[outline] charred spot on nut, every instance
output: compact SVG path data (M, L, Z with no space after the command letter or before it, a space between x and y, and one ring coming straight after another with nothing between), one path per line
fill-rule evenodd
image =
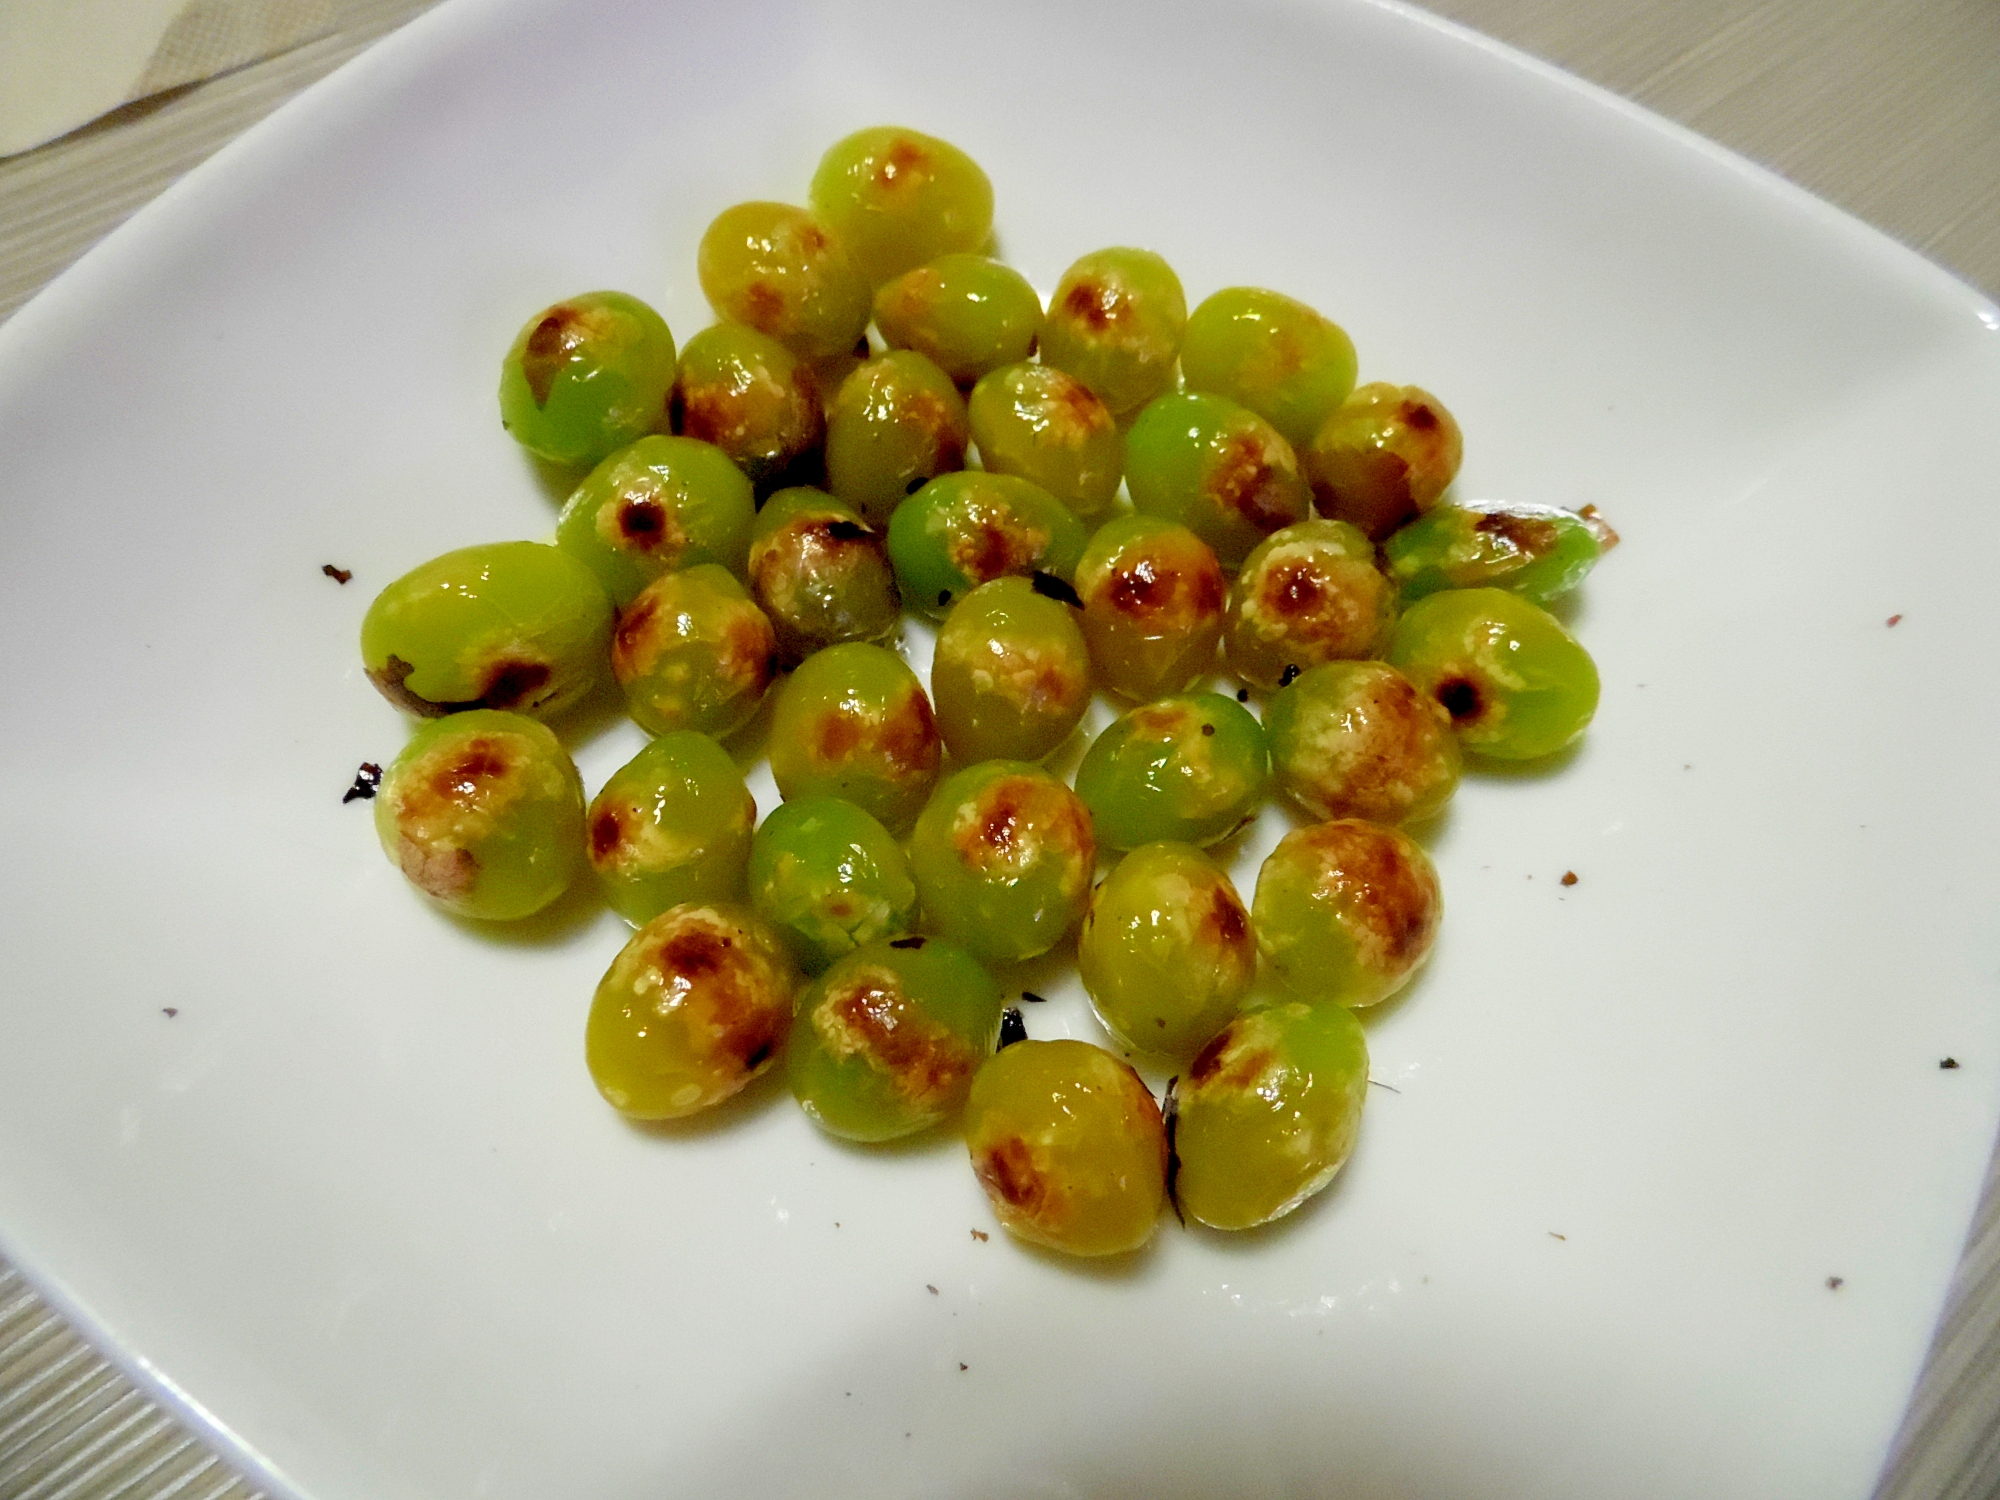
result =
M1559 539L1556 525L1545 519L1502 511L1494 511L1481 516L1473 528L1476 532L1497 538L1525 555L1536 556L1553 550Z
M897 137L883 154L875 169L876 184L883 190L893 189L905 178L915 174L926 174L931 164L930 153L917 143L905 137Z
M827 522L823 529L826 536L832 540L846 542L867 540L875 535L872 529L860 522L844 519L835 519Z
M623 820L617 808L607 807L601 811L591 824L590 833L590 845L593 858L601 863L617 851L624 839Z
M585 320L575 308L560 304L548 312L530 334L523 353L522 366L523 374L537 408L545 407L555 378L576 348L583 342Z
M1043 570L1036 570L1032 576L1032 588L1035 593L1079 609L1083 607L1083 602L1073 587L1058 576Z
M1315 613L1321 606L1326 594L1325 580L1308 564L1292 563L1274 568L1267 576L1263 589L1263 600L1270 612L1278 616L1294 618Z
M780 289L759 278L743 288L742 296L754 326L765 326L777 323L785 317L788 311L786 298Z
M1437 415L1427 404L1420 402L1405 402L1402 406L1401 415L1406 424L1415 431L1428 432L1438 429L1440 425Z
M1281 674L1279 681L1281 687L1288 686L1300 675L1301 669L1295 664L1288 663Z
M1047 1193L1047 1186L1035 1165L1031 1149L1021 1137L1011 1136L996 1142L981 1153L975 1163L975 1171L982 1184L992 1196L1032 1218L1039 1209Z
M1484 709L1483 696L1477 683L1466 677L1450 677L1437 682L1432 694L1451 716L1455 723L1464 723L1478 718Z
M360 765L353 782L342 797L343 805L356 800L369 800L375 797L383 776L383 769L379 764L366 762Z
M941 741L931 703L919 685L912 685L903 701L888 708L878 729L876 743L882 755L896 767L915 772L927 772L937 767L942 757Z
M925 946L926 940L923 936L910 936L892 940L889 944L891 948L901 950L920 950Z
M1190 1064L1188 1075L1191 1084L1202 1085L1219 1072L1222 1058L1227 1049L1227 1033L1219 1033L1203 1046Z
M490 670L477 705L482 708L504 710L511 709L529 701L551 679L551 669L546 663L527 661L504 661L495 664Z
M648 550L660 540L666 530L666 511L656 499L627 499L618 512L619 533L638 550Z
M659 964L665 973L689 976L718 974L725 965L729 943L714 932L698 927L691 927L674 932L660 948Z
M1063 307L1071 316L1088 325L1091 330L1101 332L1124 318L1126 304L1125 299L1116 287L1100 280L1080 279L1063 298Z
M1127 614L1149 613L1165 604L1171 579L1163 579L1152 559L1142 557L1129 565L1114 567L1108 576L1107 589L1110 601L1114 607Z
M482 737L469 741L460 753L431 776L430 790L439 799L459 801L476 795L485 784L505 778L513 769L513 759L502 746L490 739Z
M998 1037L997 1050L1028 1039L1028 1035L1023 1014L1018 1008L1008 1007L1003 1012Z
M1229 947L1241 946L1249 940L1251 932L1248 914L1226 887L1219 885L1213 891L1206 924L1221 945Z
M417 668L412 664L391 653L381 668L369 668L367 674L372 683L395 706L415 716L429 718L442 717L458 709L476 706L472 704L441 704L424 698L406 687L406 680Z

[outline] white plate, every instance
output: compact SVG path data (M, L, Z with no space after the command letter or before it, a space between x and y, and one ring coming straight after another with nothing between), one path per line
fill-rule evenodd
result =
M0 1227L6 1253L285 1492L325 1500L554 1495L1842 1497L1868 1491L1936 1316L1996 1124L1995 636L1987 603L2000 535L2000 318L1961 285L1800 193L1602 95L1406 10L1358 3L663 6L638 0L461 0L433 14L219 156L0 330L0 628L14 672L0 724ZM1606 679L1588 745L1553 773L1472 780L1434 843L1450 906L1442 949L1409 997L1369 1023L1377 1079L1360 1150L1337 1187L1277 1231L1230 1240L1169 1228L1137 1266L1107 1272L1026 1253L997 1232L956 1144L861 1152L822 1140L777 1091L688 1133L627 1129L593 1093L579 1059L582 1013L620 929L586 909L522 939L478 937L423 909L375 850L366 805L339 802L358 761L389 759L404 730L359 672L354 629L375 588L434 552L549 529L553 499L496 423L496 360L524 316L561 294L610 284L652 299L684 336L707 320L691 271L699 230L735 198L797 198L827 142L882 119L935 129L991 171L1005 252L1044 287L1082 250L1138 242L1167 253L1195 298L1234 281L1284 287L1347 323L1369 376L1425 383L1468 432L1465 493L1604 508L1625 537L1574 616ZM1073 990L1030 1016L1039 1034L1092 1031ZM583 751L592 786L631 746L615 732Z

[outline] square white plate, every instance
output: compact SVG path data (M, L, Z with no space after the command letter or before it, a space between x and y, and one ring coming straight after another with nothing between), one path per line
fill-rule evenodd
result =
M1990 558L2000 554L2000 318L1968 289L1800 192L1606 96L1408 10L1361 3L654 4L638 0L456 0L314 91L167 194L0 331L0 631L14 669L0 731L0 1248L278 1489L314 1499L688 1495L1861 1497L1874 1478L1937 1313L1997 1123L1995 659ZM708 321L692 271L699 231L732 200L801 197L819 151L849 129L893 119L952 138L991 172L1003 251L1045 289L1076 254L1114 242L1160 249L1197 299L1226 283L1278 286L1346 323L1368 377L1423 383L1468 433L1461 494L1602 507L1625 537L1571 617L1605 674L1604 705L1583 749L1551 772L1471 778L1432 844L1450 913L1439 952L1409 996L1369 1021L1376 1089L1358 1153L1333 1191L1274 1231L1228 1240L1169 1227L1136 1266L1094 1270L1022 1251L996 1229L955 1142L858 1152L821 1139L775 1088L694 1132L630 1130L597 1099L580 1062L583 1011L622 928L581 901L523 937L476 936L421 907L375 848L366 804L339 801L358 762L393 756L405 730L360 674L354 630L376 588L448 547L549 531L557 498L498 428L496 362L523 318L562 294L614 285L652 300L683 338ZM1029 1017L1038 1035L1096 1034L1073 983ZM637 743L614 730L580 749L592 789Z

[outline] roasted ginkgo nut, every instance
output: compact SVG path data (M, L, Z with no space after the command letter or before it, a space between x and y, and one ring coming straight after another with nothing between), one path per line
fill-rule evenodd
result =
M1091 658L1073 607L1043 594L1026 578L1001 578L976 587L954 606L936 636L932 666L932 696L940 732L954 759L963 765L989 759L1040 761L1058 748L1075 730L1091 700Z
M1234 1018L1256 975L1257 951L1248 910L1226 874L1190 844L1159 842L1142 845L1125 856L1093 891L1078 939L1078 969L1098 1017L1115 1038L1138 1051L1186 1057Z
M615 605L626 605L651 580L677 569L712 563L742 574L756 508L751 483L724 451L693 438L654 434L642 438L599 463L571 494L557 522L556 545L591 569Z
M1203 1047L1177 1085L1175 1097L1175 1200L1185 1216L1218 1229L1245 1230L1284 1216L1327 1186L1350 1155L1359 1133L1368 1084L1368 1056L1365 1032L1350 1010L1341 1006L1292 1001L1255 1009L1236 1018Z
M1099 733L1085 753L1074 780L1077 793L1089 807L1099 844L1118 851L1161 840L1206 846L1226 837L1254 817L1262 802L1271 767L1263 730L1256 718L1232 698L1201 691L1136 706Z
M374 821L383 849L412 885L452 914L488 921L511 921L537 912L563 893L583 867L584 808L581 782L568 754L548 728L519 714L474 709L424 724L387 770L374 803Z
M1229 586L1213 550L1187 527L1149 515L1124 515L1106 522L1093 536L1076 568L1076 591L1082 603L1082 626L1100 685L1140 702L1182 691L1215 670Z
M590 803L587 818L588 855L610 906L637 927L670 907L686 902L741 899L757 804L734 761L713 738L695 731L673 731L656 737L610 777Z
M747 326L722 322L695 334L681 351L671 407L675 429L684 436L712 444L726 454L758 489L781 482L792 470L815 463L824 434L823 389L814 367L777 341Z
M1154 1234L1166 1194L1167 1140L1158 1104L1132 1068L1105 1050L1076 1040L1022 1041L1001 1049L976 1075L965 1110L965 1133L972 1164L1002 1226L1026 1241L1074 1255L1099 1256L1133 1252L1145 1246Z
M931 703L914 672L894 651L872 644L846 643L813 654L793 672L782 688L772 719L770 762L774 779L783 798L836 796L856 803L894 832L906 831L921 810L939 776L943 749Z
M1132 413L1173 385L1187 313L1182 285L1168 263L1154 251L1118 246L1084 255L1067 269L1051 295L1041 331L1041 361L1067 372L1092 390L1116 417Z
M967 591L994 578L1048 573L1066 581L1072 577L1090 536L1086 526L1067 506L1039 486L1015 476L963 470L935 478L899 506L888 527L888 547L904 602L927 614L940 617Z
M788 1048L787 1071L795 1097L810 1118L829 1134L873 1143L909 1135L957 1118L980 1065L994 1053L1005 999L999 987L969 953L939 938L879 940L835 962L800 998Z
M918 820L908 845L911 865L929 927L989 963L1017 962L1050 951L1069 934L1085 908L1097 851L1089 812L1070 788L1039 765L996 759L965 768L942 780Z
M902 501L935 476L963 468L970 432L965 403L950 379L923 355L907 350L894 350L864 362L842 383L828 410L825 455L828 490L858 509L871 524L884 528Z
M736 730L754 714L777 669L777 643L772 624L734 575L719 566L706 564L661 576L646 587L619 614L611 645L611 664L633 718L652 734L688 728L721 738Z
M650 306L622 292L603 291L580 294L543 310L525 324L503 360L499 397L503 425L524 448L551 463L568 466L592 465L664 423L668 394L674 384L675 344L666 324Z
M854 508L814 488L795 487L773 493L755 519L749 547L749 575L756 599L771 620L784 658L794 664L826 646L852 641L877 642L894 635L901 618L900 598L882 532L865 522Z
M1049 364L1017 363L994 370L979 381L968 399L969 426L983 466L989 471L1020 476L1046 489L1082 518L1093 521L1108 513L1115 501L1125 461L1125 442L1110 411L1082 382Z
M787 801L771 811L751 839L748 876L752 907L783 934L805 971L815 975L863 945L911 932L917 917L917 893L900 845L878 820L851 801L816 795Z
M697 267L702 290L719 318L756 329L806 359L820 359L852 347L870 320L870 287L839 237L807 209L774 202L745 202L726 209L709 225L698 246Z
M1252 410L1276 428L1296 450L1305 448L1353 390L1357 366L1355 348L1343 329L1306 304L1263 288L1224 288L1205 299L1189 316L1180 356L1187 390L1217 394Z
M1579 513L1546 506L1487 502L1441 503L1392 534L1383 545L1388 574L1400 587L1405 603L1450 588L1503 587L1544 608L1577 586L1618 537L1591 506Z
M909 348L927 356L960 386L970 386L992 370L1028 359L1034 350L1042 314L1041 301L1025 277L1012 268L979 254L945 254L904 274L877 290L874 300L875 325L890 348Z
M1399 671L1380 661L1339 661L1312 667L1271 697L1262 717L1276 786L1309 815L1321 819L1356 817L1390 825L1433 817L1449 801L1459 782L1462 759L1448 713Z
M1340 819L1295 830L1282 839L1260 868L1252 906L1253 922L1262 959L1288 988L1313 1001L1357 1008L1378 1003L1404 986L1431 951L1441 922L1442 904L1437 873L1424 849L1399 830L1357 819Z
M904 127L878 126L855 132L828 148L810 181L809 200L816 213L845 242L870 285L879 286L906 271L947 254L983 250L992 231L993 191L987 176L965 152L945 141Z
M775 933L748 909L725 903L690 903L668 909L636 932L614 960L596 990L585 1028L586 1064L603 1098L621 1113L637 1121L683 1118L722 1103L777 1061L790 1027L799 974Z
M513 711L548 720L580 701L604 680L613 618L612 603L590 568L560 548L534 542L507 542L461 549L435 558L387 585L371 604L360 628L363 664L371 681L394 705L418 717L435 717L477 708Z
M1188 392L1163 394L1141 412L1126 438L1126 477L1135 510L1186 525L1210 545L1225 568L1234 569L1271 533L1304 520L1311 514L1311 494L1289 442L1261 416L1220 396Z
M1230 669L1252 686L1274 691L1291 677L1325 661L1370 657L1384 648L1396 617L1396 591L1375 565L1375 548L1357 528L1343 521L1307 520L1274 533L1248 555L1230 589L1224 651Z
M1463 441L1457 422L1437 398L1419 388L1378 382L1360 387L1330 416L1302 455L1320 514L1355 524L1372 540L1381 540L1413 517L1433 507L1457 473L1463 457Z

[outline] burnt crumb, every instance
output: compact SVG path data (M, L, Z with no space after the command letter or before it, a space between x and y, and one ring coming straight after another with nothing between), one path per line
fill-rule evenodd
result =
M827 523L825 529L827 535L833 539L843 541L863 540L874 535L873 530L860 522L844 519L837 519Z
M1181 1164L1177 1149L1178 1100L1177 1092L1178 1075L1168 1079L1162 1103L1162 1120L1167 1152L1165 1179L1166 1194L1178 1222L1185 1228L1186 1218L1178 1198L1177 1182Z
M1892 628L1896 626L1903 618L1903 614L1897 613L1887 618L1886 625Z
M961 1372L965 1372L968 1371L969 1367L966 1363L960 1361L958 1367Z
M1247 703L1250 695L1247 687L1238 689L1236 695L1236 700L1240 703Z
M970 1233L974 1241L981 1243L985 1243L989 1241L990 1237L988 1233L973 1227L970 1231Z
M1032 586L1035 593L1079 609L1083 607L1083 602L1073 587L1056 575L1038 569L1032 576Z
M1044 1003L1045 997L1024 990L1021 994L1022 1001L1032 1003Z
M923 936L910 936L893 940L888 944L891 948L901 950L920 950L925 946L926 940Z
M1948 1056L1940 1060L1939 1065L1940 1070L1957 1070L1962 1066L1955 1057Z
M1844 1278L1837 1275L1830 1275L1826 1280L1826 1285L1829 1290L1837 1290L1844 1285Z
M176 1018L179 1012L177 1007L162 1007L162 1014L171 1019Z
M383 767L374 763L365 762L360 765L353 782L341 798L344 805L355 800L369 800L375 798L383 776Z
M1401 1090L1395 1086L1371 1077L1366 1081L1370 1086L1379 1087L1393 1093L1400 1094Z
M1301 669L1295 664L1287 664L1280 676L1280 687L1289 686L1300 674Z
M1565 872L1560 879L1560 884L1565 887L1570 887L1577 884L1579 878L1573 870Z
M930 1284L926 1284L926 1289L931 1295L935 1296L940 1295L939 1290L935 1285Z
M952 596L950 590L946 589L939 592L937 603L940 608L949 606Z
M1007 1007L1003 1013L996 1050L1001 1050L1015 1043L1027 1040L1028 1036L1024 1018L1021 1011L1015 1007Z
M332 578L339 584L344 585L348 583L353 576L352 571L338 567L333 564L329 563L322 566L322 573L326 576Z
M1559 1241L1566 1242L1566 1235L1555 1231L1548 1231L1549 1236Z

